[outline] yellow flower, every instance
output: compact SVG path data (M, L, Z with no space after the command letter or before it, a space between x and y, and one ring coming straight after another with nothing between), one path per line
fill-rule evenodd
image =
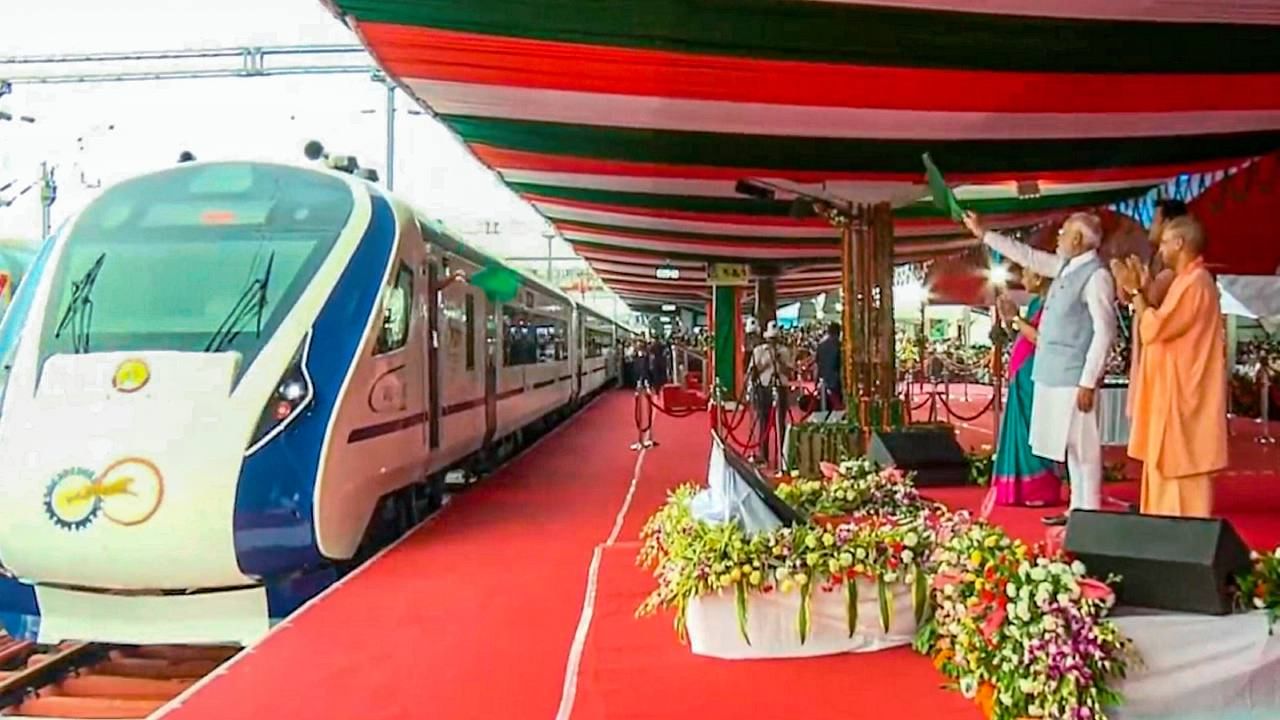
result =
M984 546L988 548L992 548L996 547L999 542L999 537L996 535L989 535L984 541Z
M977 567L981 565L983 558L983 556L981 552L975 549L971 554L969 558L969 564L972 566Z
M751 584L756 585L760 584L762 578L762 574L758 571L752 571L749 576L749 580Z
M780 588L781 592L786 593L792 591L794 587L794 585L790 579L782 581Z
M731 581L736 582L740 580L742 576L742 571L738 568L734 568L732 572L729 575Z
M974 581L974 590L980 591L984 588L985 584L983 579L979 578Z

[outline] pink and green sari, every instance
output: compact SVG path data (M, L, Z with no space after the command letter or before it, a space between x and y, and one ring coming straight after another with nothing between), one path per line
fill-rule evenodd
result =
M1030 506L1057 505L1060 501L1061 482L1054 462L1032 454L1030 443L1030 425L1033 397L1032 374L1036 345L1019 334L1011 350L1007 404L1003 417L994 463L992 485L995 504ZM1041 313L1042 298L1034 297L1028 309L1031 325L1038 327Z

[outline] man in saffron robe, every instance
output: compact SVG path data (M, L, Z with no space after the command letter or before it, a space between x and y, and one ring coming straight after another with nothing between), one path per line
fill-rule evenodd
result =
M1139 364L1129 455L1144 462L1141 489L1141 511L1146 514L1207 518L1212 512L1211 473L1227 467L1226 345L1216 281L1204 264L1205 233L1199 223L1188 215L1168 221L1162 229L1159 251L1165 266L1176 273L1159 308L1151 307L1146 293L1151 273L1134 257L1117 280L1134 305L1135 326L1143 349Z

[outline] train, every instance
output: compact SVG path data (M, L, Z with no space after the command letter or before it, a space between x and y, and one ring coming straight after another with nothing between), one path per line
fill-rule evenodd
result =
M73 640L127 644L249 644L353 566L442 505L449 471L495 465L619 379L623 349L636 332L480 251L374 181L325 166L221 161L182 163L115 184L50 235L35 255L0 325L0 623L11 635L43 643ZM513 281L506 290L483 287L474 279L497 272Z

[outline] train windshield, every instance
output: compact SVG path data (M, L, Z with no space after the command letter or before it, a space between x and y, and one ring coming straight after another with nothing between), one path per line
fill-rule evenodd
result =
M243 357L240 373L251 364L322 263L349 220L354 204L350 188L338 178L290 167L247 163L189 165L119 184L90 204L72 228L56 269L41 337L40 362L55 354L125 351L239 352Z

